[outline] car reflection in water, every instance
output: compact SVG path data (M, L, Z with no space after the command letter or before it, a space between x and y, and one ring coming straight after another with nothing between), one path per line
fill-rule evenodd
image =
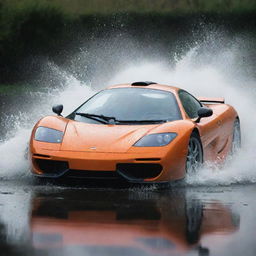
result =
M82 191L64 192L51 196L39 194L34 198L31 219L32 242L35 249L53 255L66 252L71 253L83 253L83 255L177 255L187 254L192 255L210 255L210 251L199 243L204 235L228 234L236 231L239 225L239 218L226 206L217 201L203 202L193 197L188 196L185 190L162 193L143 191L139 192L129 191Z

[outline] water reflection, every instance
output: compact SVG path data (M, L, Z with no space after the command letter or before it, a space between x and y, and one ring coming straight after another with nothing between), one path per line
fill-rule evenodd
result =
M218 201L203 201L193 196L185 190L162 192L134 191L100 191L72 190L51 194L37 193L31 202L32 206L30 224L32 248L52 255L70 253L93 255L181 255L189 253L189 255L210 255L209 249L201 245L201 240L205 235L222 234L228 235L236 231L239 226L239 217L227 206Z

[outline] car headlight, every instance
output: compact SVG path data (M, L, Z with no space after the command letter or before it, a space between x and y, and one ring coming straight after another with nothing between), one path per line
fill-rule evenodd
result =
M63 134L65 134L61 131L50 128L39 126L41 127L38 127L35 133L35 135L34 139L38 141L44 142L55 143L60 143L62 142Z
M138 141L134 144L134 146L139 147L156 147L168 145L177 135L176 133L156 133L158 134L153 134L147 135L143 137Z

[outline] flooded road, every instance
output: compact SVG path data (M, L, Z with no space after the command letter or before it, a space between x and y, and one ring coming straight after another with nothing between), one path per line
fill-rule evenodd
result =
M255 185L224 187L186 187L175 187L167 189L161 189L153 187L119 188L99 188L71 187L51 185L15 184L0 183L0 241L1 255L141 255L238 255L255 255L256 251L255 239L256 233L255 211L256 207L256 192Z
M38 91L24 93L13 96L0 96L0 255L75 255L134 256L177 255L256 256L256 224L255 220L256 204L256 174L255 147L256 143L255 128L255 78L251 75L245 63L240 61L243 53L239 44L232 47L213 47L212 52L207 48L198 46L168 65L161 62L148 62L147 57L139 63L135 60L122 67L108 80L102 75L99 85L94 88L90 86L90 81L81 81L55 65L48 65L45 77L45 84L53 80L57 87L48 87L38 86ZM234 159L230 159L223 167L207 165L192 176L186 178L185 185L168 188L146 187L117 187L113 188L97 186L52 184L42 185L36 184L31 180L28 161L23 157L33 125L45 115L52 115L51 108L53 104L60 103L64 104L64 115L68 114L98 90L112 84L136 81L151 81L175 85L187 90L197 96L224 97L227 103L232 105L238 110L241 121L243 140L242 150ZM79 60L73 62L79 65Z

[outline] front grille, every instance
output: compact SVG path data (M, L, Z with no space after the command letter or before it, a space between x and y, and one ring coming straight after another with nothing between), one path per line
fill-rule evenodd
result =
M74 170L70 169L65 175L67 177L83 178L94 179L115 179L120 178L120 175L115 171L101 171L83 170Z
M34 159L35 162L39 169L43 172L47 174L60 174L69 168L68 166L68 162L64 161L47 160L43 159Z
M126 164L117 164L117 169L120 174L122 174L129 179L145 179L157 177L161 172L162 170L162 166L159 164L138 163L128 163Z

